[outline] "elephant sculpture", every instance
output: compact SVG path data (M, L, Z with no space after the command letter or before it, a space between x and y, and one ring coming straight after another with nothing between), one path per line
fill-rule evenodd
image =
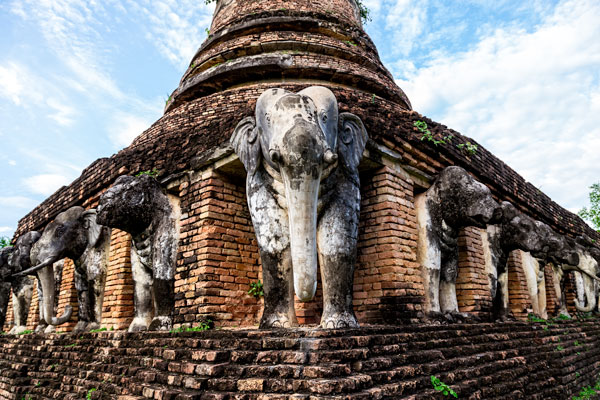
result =
M96 209L86 210L78 206L74 206L59 214L55 219L46 226L40 238L33 246L31 253L31 261L34 266L20 274L30 274L37 271L44 295L43 308L43 318L46 323L53 326L63 324L70 319L72 312L71 306L67 305L63 314L59 318L54 315L55 290L54 264L65 258L73 260L75 266L74 277L78 300L78 321L73 330L73 334L100 328L103 300L110 241L110 229L97 223L96 218Z
M575 274L577 295L575 299L575 307L580 312L593 312L597 306L600 310L600 304L598 304L598 294L600 267L600 249L594 246L592 242L582 236L577 238L575 247L579 256L579 263L575 266L561 265L563 271L573 270Z
M536 253L542 251L543 243L543 236L538 232L535 220L520 212L509 202L504 201L500 205L502 213L499 223L487 226L488 243L492 261L497 279L492 279L493 319L505 320L509 318L508 297L508 275L507 264L509 255L512 251L517 250Z
M566 304L565 290L565 271L576 269L580 262L578 252L575 246L575 242L566 236L557 233L547 225L540 221L536 221L536 230L541 236L542 245L541 250L532 252L532 255L537 258L540 264L540 269L543 269L546 264L551 264L553 272L553 285L558 303L557 314L569 316Z
M103 224L130 233L132 237L131 260L134 285L134 318L128 329L130 332L145 330L170 330L172 326L172 312L174 308L174 277L178 240L178 215L156 180L147 174L138 177L122 176L100 197L98 208L98 221Z
M8 259L13 250L14 249L11 247L0 248L0 331L2 331L6 320L6 315L8 308L9 298L11 291L11 278L12 272L8 263Z
M456 281L458 273L458 235L461 228L469 226L485 228L487 223L495 223L501 216L500 206L493 200L489 188L477 181L462 168L457 166L452 166L444 169L429 189L416 197L415 204L417 211L418 239L417 259L422 267L425 289L425 311L429 317L439 317L441 312L443 317L451 320L467 318L466 315L459 313L456 292Z
M13 310L15 315L22 314L19 318L20 322L15 324L15 331L21 331L26 329L25 325L31 301L32 283L31 279L25 276L16 276L12 279L13 293ZM32 248L41 236L39 232L35 231L31 231L19 237L16 242L12 253L9 258L9 263L12 273L17 274L31 268L31 259L30 255ZM43 317L44 303L44 299L48 297L44 292L41 277L46 271L42 271L40 276L40 272L34 272L29 275L37 279L37 286L39 318L38 324L35 329L36 332L49 332L53 331L53 327L48 325ZM55 282L54 299L58 294L59 289L55 286L60 284L62 273L62 267L53 270L51 275ZM57 306L57 301L54 301L53 307Z
M259 246L263 269L265 304L260 323L260 328L292 327L297 324L294 307L294 291L301 301L309 301L314 298L317 284L317 267L320 266L323 288L323 310L320 326L324 328L357 327L358 323L352 307L353 283L360 205L360 194L358 168L368 137L360 118L350 113L339 113L337 101L333 93L325 87L313 86L296 93L276 88L264 91L256 102L255 116L243 119L236 127L231 138L231 144L247 171L246 187L248 205Z

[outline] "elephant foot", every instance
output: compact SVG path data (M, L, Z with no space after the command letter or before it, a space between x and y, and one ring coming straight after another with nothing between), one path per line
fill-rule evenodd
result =
M445 316L449 322L454 323L464 323L477 322L478 320L479 319L472 315L467 313L463 313L456 311L453 311L445 313Z
M275 314L265 315L263 313L259 327L261 329L274 329L289 328L297 326L297 322L290 319L287 315L274 313Z
M136 332L148 330L148 328L149 322L147 318L139 317L135 317L137 318L134 318L128 329L128 332Z
M44 324L38 324L35 329L34 332L37 333L44 333L47 327L52 325Z
M47 325L43 332L43 333L48 334L57 332L56 331L56 327L52 325Z
M16 335L18 335L26 331L28 327L24 326L14 326L9 332L9 334Z
M86 326L86 327L85 331L88 332L93 330L97 330L101 328L101 326L99 323L95 322L88 322Z
M167 331L172 330L172 317L168 316L158 316L154 317L150 324L148 328L148 330L155 331Z
M353 313L349 312L339 312L341 313L323 314L320 325L321 328L326 329L356 328L359 328L359 325Z
M88 326L89 322L80 320L77 323L71 332L74 335L89 331Z

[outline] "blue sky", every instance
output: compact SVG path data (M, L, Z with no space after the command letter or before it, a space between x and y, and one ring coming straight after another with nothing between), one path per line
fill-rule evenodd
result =
M596 0L534 1L438 0L363 0L374 18L365 28L378 47L382 60L411 99L414 109L467 135L473 137L566 208L576 210L587 204L588 186L600 180L600 2ZM115 153L161 116L165 99L175 89L191 58L205 38L214 6L197 0L166 1L144 0L0 0L0 169L0 236L11 236L20 218L55 190L76 178L95 159Z

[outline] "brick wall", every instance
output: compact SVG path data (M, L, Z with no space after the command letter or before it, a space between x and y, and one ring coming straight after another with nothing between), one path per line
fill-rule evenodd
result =
M191 184L185 183L181 185L181 211L182 215L179 257L177 261L176 286L175 324L193 324L206 318L218 319L220 325L229 326L255 324L261 308L260 300L248 294L250 283L258 281L260 272L258 250L246 203L243 181L234 181L216 172L209 170Z
M113 229L111 233L111 240L109 256L109 264L107 270L107 276L103 301L102 326L108 329L127 329L133 318L134 303L133 296L133 281L131 271L131 262L130 258L131 242L131 236L125 232L121 231L117 229Z
M528 315L532 310L532 305L525 276L523 270L521 259L521 253L518 251L514 251L510 253L508 264L508 280L509 302L509 306L515 318L522 320L527 320Z
M486 263L481 235L483 230L473 227L468 227L460 231L458 240L459 248L459 270L456 285L456 289L458 301L459 311L473 314L483 318L489 318L492 307L491 287L486 268Z

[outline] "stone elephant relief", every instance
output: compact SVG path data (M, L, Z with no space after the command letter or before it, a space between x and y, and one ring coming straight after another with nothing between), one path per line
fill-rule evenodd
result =
M566 304L565 288L566 280L566 276L565 272L577 268L580 262L579 258L579 254L576 247L575 241L563 235L557 233L546 224L540 221L536 221L536 231L541 235L542 245L541 251L535 251L531 254L540 262L540 269L544 269L545 265L550 264L552 268L552 272L553 287L557 298L558 304L557 310L548 310L550 314L556 313L559 315L564 315L569 316Z
M502 215L497 224L487 226L487 233L492 265L495 273L491 280L492 284L493 314L494 319L506 320L509 316L508 297L508 271L507 264L510 253L516 250L538 253L542 250L544 244L543 239L543 234L537 230L536 221L516 209L511 203L505 201L500 204Z
M461 228L469 226L485 228L487 223L493 223L500 218L501 210L498 204L493 200L489 188L476 180L461 167L451 166L443 170L429 189L416 197L415 204L417 211L418 239L417 248L417 260L422 267L425 289L425 312L430 316L438 316L440 312L449 320L462 319L467 315L459 313L456 292L456 281L458 273L458 235Z
M247 170L246 188L248 205L259 246L263 269L265 305L260 324L260 328L289 327L297 325L294 307L294 292L303 301L314 299L317 283L317 266L320 266L323 288L323 312L320 326L324 328L355 327L359 326L352 307L354 273L360 204L358 168L368 137L361 120L355 115L348 113L339 113L337 101L333 93L327 88L314 86L295 93L280 89L268 89L258 98L254 117L247 117L238 124L231 138L231 144Z
M9 299L11 292L12 281L11 277L13 273L8 263L9 257L13 250L13 247L6 247L1 249L0 250L0 332L3 329L6 319L8 308ZM31 301L31 287L29 293L29 301Z
M31 288L27 287L32 283L31 279L25 276L13 276L13 307L14 315L23 314L18 318L20 322L15 324L15 330L22 331L26 329L25 327L31 301ZM12 253L9 258L9 263L12 273L16 274L31 268L31 259L30 255L32 248L41 236L39 232L35 231L31 231L19 237L16 242ZM44 306L44 298L49 296L44 291L42 283L42 279L45 271L39 272L40 271L29 274L37 279L37 285L39 320L35 332L53 331L53 327L48 325L45 321L43 316ZM62 265L57 264L50 269L52 277L55 283L54 297L55 301L52 305L54 308L57 304L57 298L62 275ZM23 296L30 296L27 299Z
M600 305L598 302L598 291L600 284L600 280L597 275L600 275L600 250L594 244L584 237L578 237L576 241L575 247L579 257L579 263L575 266L561 264L562 271L574 271L576 287L575 307L580 312L600 311Z
M131 258L134 287L134 318L128 329L129 331L154 330L170 330L172 326L172 314L174 307L174 284L175 264L177 255L179 208L173 206L156 179L147 175L142 175L138 177L122 176L100 197L98 208L98 222L128 232L132 237Z
M110 229L100 225L96 222L96 209L86 210L76 205L57 215L55 219L46 226L39 240L34 245L31 251L31 261L34 266L20 274L22 275L37 272L44 293L43 310L43 318L47 324L56 326L66 322L70 319L72 312L71 307L67 305L62 316L56 317L54 313L55 295L55 289L54 264L65 258L70 258L74 263L75 268L74 275L78 299L78 321L73 331L75 333L96 329L100 327L102 312L102 308L110 242Z

